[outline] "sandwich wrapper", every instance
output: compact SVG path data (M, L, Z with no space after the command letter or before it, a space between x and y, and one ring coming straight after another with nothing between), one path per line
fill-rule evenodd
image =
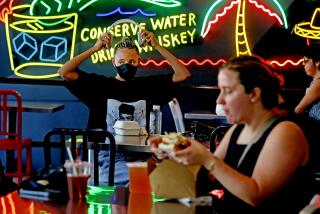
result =
M178 163L175 160L165 159L153 170L149 176L152 190L157 198L176 199L187 197L191 197L192 198L196 197L196 183L197 175L199 171L200 167L199 165L190 166L186 166Z
M189 214L194 214L195 212L195 206L189 207L179 203L163 202L156 202L158 203L154 203L152 209L151 213L154 214L174 213L180 214L178 213Z

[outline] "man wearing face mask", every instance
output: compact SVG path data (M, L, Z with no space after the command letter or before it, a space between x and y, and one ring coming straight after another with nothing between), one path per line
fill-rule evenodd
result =
M145 39L146 43L159 52L169 63L173 69L173 73L153 75L142 77L136 77L136 73L140 62L139 50L130 37L125 37L115 45L113 64L117 72L116 77L107 77L103 75L81 71L78 69L79 65L87 59L94 53L106 47L111 47L111 36L108 32L100 37L94 46L75 57L63 65L59 72L66 82L66 87L81 101L89 108L89 116L87 128L92 128L107 129L106 119L107 115L107 100L113 99L122 102L132 103L137 101L146 100L146 127L148 127L149 118L149 113L152 109L152 105L163 105L172 100L175 95L176 86L190 77L190 73L184 65L173 55L166 49L159 44L153 33L143 30L140 32L141 37ZM130 154L117 152L115 166L115 184L123 186L128 185L128 170L126 164L127 161L143 161L145 157L137 156ZM99 184L104 185L108 183L106 174L108 171L108 151L99 151ZM108 123L111 123L109 119Z
M133 102L139 100L146 100L147 106L147 123L149 113L153 105L163 105L168 103L174 97L176 86L190 77L190 73L186 67L173 55L166 49L159 44L153 33L143 29L140 33L141 37L145 39L146 43L159 52L169 63L173 69L173 73L157 75L152 75L144 77L135 77L140 61L139 51L137 47L134 43L131 38L125 37L115 46L114 55L112 62L117 72L116 77L108 77L92 73L80 71L78 67L81 63L90 57L94 53L106 47L111 47L111 33L106 33L100 37L94 46L75 57L63 65L59 72L66 82L66 87L80 100L88 106L89 110L88 128L106 128L106 115L107 109L106 104L106 100L111 98L125 102Z

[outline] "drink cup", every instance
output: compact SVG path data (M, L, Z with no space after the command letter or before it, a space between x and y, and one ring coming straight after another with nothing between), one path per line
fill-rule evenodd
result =
M130 193L129 197L128 208L128 214L150 214L152 209L152 197L151 193L145 194Z
M66 161L64 165L66 169L67 175L68 188L69 196L70 199L84 199L87 192L87 185L88 179L90 175L90 163L83 161L77 161L73 162L69 161Z
M131 193L151 193L151 188L149 180L147 165L147 162L130 162L132 163L127 163L129 174L129 183L130 181L129 189Z

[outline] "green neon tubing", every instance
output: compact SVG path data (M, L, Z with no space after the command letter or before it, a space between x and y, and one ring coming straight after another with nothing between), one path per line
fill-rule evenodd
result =
M67 20L73 17L67 17L63 19L55 22L50 23L42 21L38 19L37 18L36 22L44 26L51 26L60 25L58 24L62 23Z
M288 29L288 25L287 21L286 16L282 7L278 1L277 0L273 0L273 1L276 5L280 11L283 18L285 28Z
M209 22L209 16L214 12L212 12L217 5L223 1L221 0L217 0L219 1L214 2L210 7L208 11L205 16L202 26L201 31L201 35L202 37L205 31L206 27L206 26Z
M176 0L139 0L141 1L148 2L159 6L166 7L176 7L181 6L181 2L180 2Z
M51 10L49 6L49 4L48 6L45 2L41 1L40 3L45 7L47 8L46 15L48 15L49 14Z
M62 4L60 0L55 0L53 1L57 2L58 5L57 12L60 12L61 10Z

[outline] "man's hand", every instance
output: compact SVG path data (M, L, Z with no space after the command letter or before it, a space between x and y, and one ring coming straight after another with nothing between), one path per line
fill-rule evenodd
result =
M159 45L160 47L160 45L155 35L154 34L154 33L147 31L149 30L143 29L138 33L140 33L143 40L145 40L146 44L147 44L153 47L153 48L157 48Z
M110 32L106 32L105 34L101 35L93 47L92 47L94 51L99 51L103 48L107 48L110 49L112 45L111 42L112 44L112 36Z

